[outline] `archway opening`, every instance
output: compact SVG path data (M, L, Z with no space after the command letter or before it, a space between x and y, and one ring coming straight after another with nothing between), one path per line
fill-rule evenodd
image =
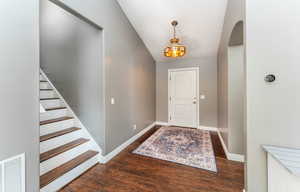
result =
M245 155L245 138L244 134L245 130L245 93L246 93L245 86L245 76L244 53L244 32L243 21L237 22L232 31L229 43L228 44L228 126L229 130L228 135L228 148L230 152L236 154Z

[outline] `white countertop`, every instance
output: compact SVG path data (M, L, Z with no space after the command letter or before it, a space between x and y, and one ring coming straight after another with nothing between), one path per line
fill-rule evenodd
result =
M263 145L263 149L267 152L273 157L283 166L290 172L295 175L299 177L300 177L300 149L294 149L290 148L282 147L267 145Z

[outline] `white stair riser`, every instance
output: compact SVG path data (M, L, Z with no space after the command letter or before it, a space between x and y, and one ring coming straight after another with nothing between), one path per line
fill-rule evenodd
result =
M53 98L57 97L57 96L53 90L48 90L50 91L46 90L48 91L43 90L45 91L40 91L40 98Z
M42 175L55 168L71 160L83 152L90 150L90 144L91 143L87 142L76 147L63 153L48 160L41 163L40 166L40 175Z
M77 167L73 169L64 175L54 181L40 190L40 192L52 192L57 191L76 178L93 166L98 163L98 156L95 156Z
M41 136L63 130L68 128L75 127L83 128L81 129L40 143L40 153L43 153L73 141L80 138L89 138L91 141L80 145L74 148L56 156L44 162L40 163L40 174L42 175L67 162L75 158L79 155L89 150L93 150L101 152L101 150L73 112L66 103L62 102L65 100L63 98L55 100L41 100L40 102L45 109L68 106L68 109L65 109L49 111L40 114L40 121L48 120L65 116L75 117L75 119L72 119L58 122L40 126L40 134ZM93 166L98 163L101 155L96 155L96 156L88 160L81 164L77 167L66 173L62 176L58 178L51 183L40 190L40 192L52 192L57 191ZM61 97L61 96L54 87L52 87L50 82L40 82L40 89L53 89L53 91L40 91L40 98L52 98ZM43 75L39 77L42 80L47 80L46 76Z
M61 110L56 110L48 111L44 113L41 113L40 116L40 121L48 120L62 117L67 116L67 109L59 109Z
M40 82L40 89L50 89L51 87L49 83L47 82Z
M65 129L69 128L74 127L74 119L70 119L68 120L61 121L54 123L52 123L40 126L40 135L42 136L47 134L52 133L63 130L64 129Z
M60 107L64 106L63 102L59 99L54 99L56 100L41 100L40 103L41 103L43 107L47 109L48 108Z
M45 152L53 149L68 143L80 138L82 138L82 130L79 130L74 132L66 134L65 135L54 138L40 143L40 153L44 153Z

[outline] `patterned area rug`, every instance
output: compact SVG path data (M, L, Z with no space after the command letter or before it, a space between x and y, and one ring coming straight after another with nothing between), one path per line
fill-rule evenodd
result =
M216 163L213 148L209 131L205 131L196 129L173 127L162 127L151 136L133 152L133 153L169 161L190 166L198 168L205 169L210 171L217 172Z

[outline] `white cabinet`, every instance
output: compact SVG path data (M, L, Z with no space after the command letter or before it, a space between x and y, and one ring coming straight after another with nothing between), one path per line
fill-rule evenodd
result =
M262 147L268 152L267 158L268 174L268 192L299 192L300 188L300 150L280 147L270 146L266 146Z

